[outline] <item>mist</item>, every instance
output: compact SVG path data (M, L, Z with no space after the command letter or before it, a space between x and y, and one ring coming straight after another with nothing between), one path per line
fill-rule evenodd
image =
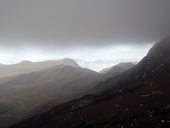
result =
M88 68L92 70L99 71L104 68L113 66L121 62L139 62L146 54L153 44L154 43L147 43L149 44L141 45L116 45L118 46L113 45L109 46L96 48L92 47L93 48L85 47L65 48L65 50L57 49L49 51L43 50L44 49L32 48L28 48L14 49L16 48L11 49L9 48L7 52L6 49L0 48L0 62L3 64L13 64L18 63L25 60L34 62L52 60L56 60L66 58L71 58L75 60L81 66L85 68Z

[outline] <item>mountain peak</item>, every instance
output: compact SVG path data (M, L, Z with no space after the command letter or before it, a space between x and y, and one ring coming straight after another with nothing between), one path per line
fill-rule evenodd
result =
M131 62L120 62L122 63L118 63L117 65L107 68L106 68L103 69L99 72L103 74L106 73L107 73L111 72L109 73L114 72L116 71L114 70L118 71L116 70L121 70L121 72L122 72L129 69L135 65L136 64L134 64Z
M76 67L79 66L76 61L70 58L66 58L62 60L62 61L64 65L68 65Z
M146 56L147 57L144 57L142 61L141 61L139 65L145 65L149 68L148 69L152 70L150 69L158 69L162 66L160 65L165 65L166 63L166 66L168 62L169 64L170 58L170 37L166 37L168 38L165 38L157 43L154 44L152 48L151 48Z
M119 63L115 66L124 67L134 67L132 66L136 65L131 62L123 62Z
M169 37L162 40L155 44L154 45L149 51L147 55L135 66L129 70L124 73L117 76L116 77L114 76L108 79L104 82L99 84L98 89L99 91L104 90L110 90L111 93L115 93L119 92L120 89L126 91L126 90L130 90L141 86L154 80L157 79L165 73L170 71L170 66L169 68L170 62L170 39Z
M163 57L170 56L170 49L169 51L170 47L170 36L167 37L162 40L161 40L153 45L153 47L149 50L148 55L148 56L152 55L157 54L157 57Z
M29 64L33 62L25 60L23 61L22 61L18 64Z

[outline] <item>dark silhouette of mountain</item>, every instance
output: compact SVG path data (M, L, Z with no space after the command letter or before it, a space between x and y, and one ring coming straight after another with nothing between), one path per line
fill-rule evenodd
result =
M110 92L114 91L115 93L119 92L120 93L124 93L122 92L132 88L136 88L139 87L145 83L149 82L156 79L160 76L168 71L169 71L170 65L169 67L170 55L170 51L168 50L170 47L169 38L167 38L157 43L150 49L148 53L137 65L121 74L117 76L114 76L105 81L100 83L97 88L98 91L110 90ZM110 89L113 88L114 86L114 89Z
M11 127L12 128L57 128L55 127L64 128L125 128L129 128L133 127L138 128L157 128L155 127L164 128L170 127L170 99L169 101L170 93L170 41L170 37L168 37L153 46L145 57L141 61L141 62L134 67L123 73L115 77L109 79L99 85L98 88L102 88L103 91L98 95L87 95L79 99L57 106L50 110L46 112L25 120Z
M19 67L18 65L28 65L35 68L40 66L40 67L45 65L45 68L42 70L33 70L35 71L30 73L18 75L14 77L6 78L0 85L0 127L8 126L27 117L27 118L35 114L40 113L46 111L56 105L73 99L78 98L88 93L88 91L95 87L100 79L100 74L91 70L79 67L74 61L66 59L68 60L63 60L56 63L57 62L40 62L42 63L22 62L16 66Z
M74 60L70 59L65 58L67 59L57 60L51 61L37 62L23 61L19 63L10 65L6 65L0 64L0 78L9 77L10 77L23 74L29 73L41 70L45 70L43 69L48 68L54 66L61 65L61 64L73 66L78 66L78 65Z
M135 66L135 64L128 62L124 62L120 63L112 67L108 68L102 69L100 72L105 80L111 77L117 76L118 75L127 70L128 70L134 66Z

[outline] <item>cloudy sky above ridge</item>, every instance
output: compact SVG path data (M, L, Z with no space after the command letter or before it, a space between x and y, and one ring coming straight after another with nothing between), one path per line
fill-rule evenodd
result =
M80 45L92 45L96 46L115 43L127 42L143 43L149 41L153 41L161 36L165 36L169 34L170 30L170 17L169 12L170 0L1 0L0 3L0 40L6 41L6 45L13 45L10 43L17 44L23 43L23 45L28 43L34 45L49 46L49 44L55 46Z
M112 54L107 51L115 51L119 47L119 52L123 49L129 50L129 56L126 56L126 59L130 58L132 50L142 49L136 54L141 57L145 55L151 45L150 44L170 34L170 17L169 12L170 0L0 0L0 54L0 62L9 63L16 62L20 60L33 58L50 59L66 57L72 57L76 59L86 58L86 60L105 59L108 55L106 54ZM89 58L87 52L89 51L96 54ZM99 55L103 51L104 55ZM38 59L30 59L35 61Z

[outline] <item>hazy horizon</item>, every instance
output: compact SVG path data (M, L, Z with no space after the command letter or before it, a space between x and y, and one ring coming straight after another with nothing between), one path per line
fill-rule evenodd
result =
M169 8L170 2L166 0L125 0L92 0L94 1L88 0L45 0L13 0L15 1L2 0L0 3L0 15L1 19L0 26L0 63L10 64L19 62L24 60L35 61L40 61L67 58L72 58L75 60L79 60L80 65L98 71L103 68L122 62L133 61L138 61L144 57L149 49L152 45L152 43L162 39L170 33L170 28L169 21L170 23ZM81 61L82 60L91 63L90 65Z
M0 49L0 63L3 64L15 64L23 61L27 61L36 62L43 61L56 60L66 58L70 58L75 60L81 67L88 68L92 70L99 71L104 68L110 67L122 62L139 62L146 54L153 44L151 43L147 43L149 44L139 45L121 45L98 48L99 49L92 48L77 48L70 50L66 51L61 50L51 51L51 52L38 49L26 49L24 53L23 51L22 53L23 49L21 51L11 50L13 49L7 51L1 48ZM89 56L89 53L93 53L93 54Z

